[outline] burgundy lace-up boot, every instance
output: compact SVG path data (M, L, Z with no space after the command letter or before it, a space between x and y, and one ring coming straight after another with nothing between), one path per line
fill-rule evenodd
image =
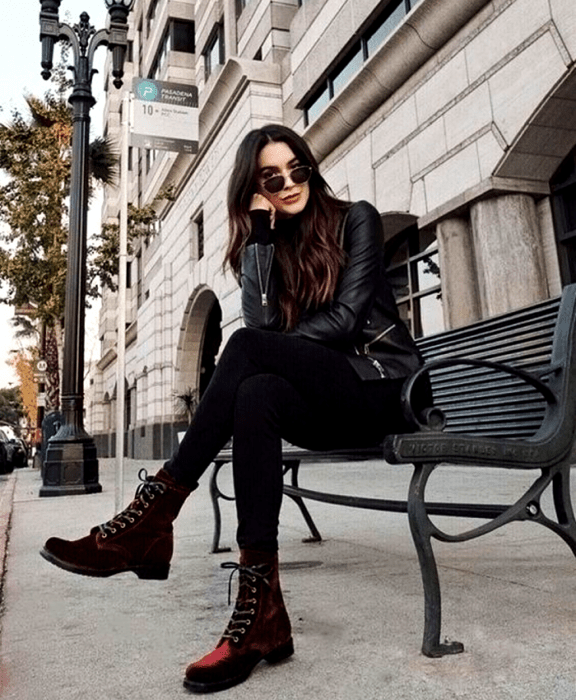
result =
M187 668L184 686L193 692L204 693L227 689L246 680L257 664L263 659L270 663L278 662L292 655L294 651L290 623L279 585L277 555L247 550L241 550L240 565L233 563L222 564L223 568L232 568L239 571L239 584L237 601L230 621L215 650Z
M166 470L162 469L154 476L148 476L144 468L138 474L142 482L136 491L135 498L126 509L107 522L92 529L89 535L79 540L69 541L58 538L50 538L40 552L43 557L60 568L82 575L104 577L131 570L141 579L167 579L173 550L173 523L191 489L176 482Z

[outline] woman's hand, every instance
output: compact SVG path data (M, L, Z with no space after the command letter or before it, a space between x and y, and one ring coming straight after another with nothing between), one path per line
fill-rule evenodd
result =
M269 212L270 218L270 226L273 230L275 226L275 220L276 210L272 203L263 195L259 193L255 193L252 197L249 209L250 211L259 210L264 210Z

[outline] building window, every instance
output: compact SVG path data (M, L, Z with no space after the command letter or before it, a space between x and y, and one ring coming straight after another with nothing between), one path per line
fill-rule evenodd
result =
M137 294L137 306L139 309L143 302L143 275L142 256L140 251L136 257L136 272L137 280L136 278Z
M560 269L563 284L571 284L576 282L576 147L562 163L550 181L552 211L556 236Z
M385 260L388 278L392 286L402 319L406 322L415 338L443 331L444 325L441 297L441 279L437 241L434 233L427 231L420 231L416 226L412 226L396 236L386 244Z
M156 160L159 155L159 151L156 149L145 149L145 171L147 175L149 173Z
M149 75L150 79L159 79L163 71L168 60L169 51L175 51L194 54L195 50L195 26L193 22L180 20L171 19L167 26L160 44Z
M125 431L129 430L132 420L132 405L131 403L132 399L132 395L130 389L126 386L125 393L124 416L124 429Z
M147 17L146 27L147 29L146 36L149 37L152 30L154 26L157 15L159 0L152 0Z
M201 212L191 219L192 256L197 261L204 257L204 226L203 213Z
M195 26L193 22L178 20L171 20L170 25L170 29L172 45L172 50L185 53L195 53Z
M225 60L224 41L224 30L223 23L217 24L203 53L205 65L205 79L208 80L211 74L213 74L219 65L223 65Z
M158 79L160 76L168 60L169 44L169 33L167 32L160 43L158 51L151 68L150 75L151 79Z
M135 67L135 74L138 75L140 74L140 68L143 62L143 47L144 43L143 38L143 26L141 21L138 28L138 63Z
M362 35L332 71L328 74L312 97L304 106L304 113L306 125L314 121L331 100L337 95L351 78L362 66L368 59L372 57L392 32L403 20L406 16L421 0L393 0Z

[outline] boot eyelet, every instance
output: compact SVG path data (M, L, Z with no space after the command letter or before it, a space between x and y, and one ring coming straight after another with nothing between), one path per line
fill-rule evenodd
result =
M112 534L116 534L117 530L114 528L110 530L112 531L111 532Z
M132 518L129 518L129 522L132 524L136 521Z
M125 523L120 523L120 527L123 529L125 529L126 525Z
M257 592L257 588L255 587L251 587L251 589L252 593L256 593Z
M144 503L143 506L144 504L144 508L148 508L150 504L148 503Z
M102 533L101 537L102 539L106 539L108 537L107 533Z
M245 624L249 626L250 624L251 626L252 620L249 619L245 621Z
M240 637L233 636L232 638L235 643L238 643L240 641L239 638Z
M142 511L136 511L137 515L140 516L143 514Z

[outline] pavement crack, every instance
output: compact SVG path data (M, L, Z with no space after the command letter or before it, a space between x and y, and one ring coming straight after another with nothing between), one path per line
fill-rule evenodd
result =
M539 586L535 586L528 583L513 580L500 576L492 575L484 573L481 573L459 567L437 563L439 569L454 571L484 579L511 584L536 591L552 593L553 591L548 590Z

